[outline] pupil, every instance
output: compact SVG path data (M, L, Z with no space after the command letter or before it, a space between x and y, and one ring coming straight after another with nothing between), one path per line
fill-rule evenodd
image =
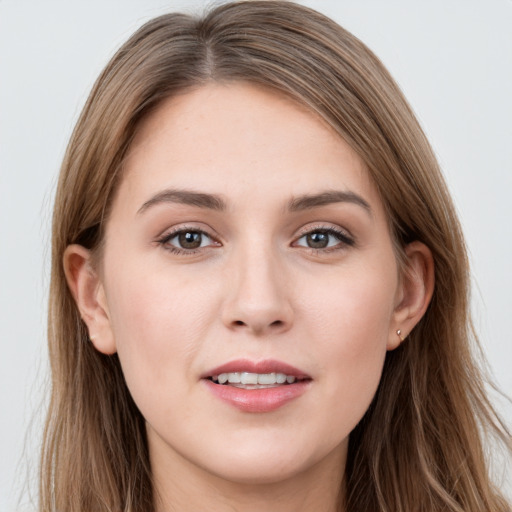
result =
M178 237L179 243L182 248L193 249L197 248L201 246L201 234L197 232L187 232L183 233L180 233Z
M329 235L325 232L315 232L307 235L307 243L309 247L314 248L324 248L328 246L329 239Z

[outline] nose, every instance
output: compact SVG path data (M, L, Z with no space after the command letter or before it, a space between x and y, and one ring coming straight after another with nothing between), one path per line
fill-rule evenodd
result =
M283 265L267 246L267 250L262 249L256 252L253 250L240 254L231 262L222 316L223 323L231 330L244 331L257 336L263 336L285 332L290 329L293 322L293 312L290 293L290 284L287 280Z

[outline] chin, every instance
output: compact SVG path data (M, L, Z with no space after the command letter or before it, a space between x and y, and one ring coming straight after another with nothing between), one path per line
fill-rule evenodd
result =
M233 464L223 463L221 467L215 467L203 468L215 476L229 482L240 485L268 485L277 484L297 476L299 474L307 471L308 465L301 461L285 461L278 463L274 460L260 460L256 461L239 461Z
M207 466L202 465L205 470L219 478L233 483L245 485L268 485L280 483L314 471L321 461L331 460L333 468L337 468L341 471L345 453L346 443L342 443L333 449L325 446L313 447L309 449L296 440L292 445L286 446L267 443L259 445L247 446L242 449L230 451L230 455L217 458L210 458ZM211 460L218 460L219 464L210 464ZM292 435L290 441L294 440Z

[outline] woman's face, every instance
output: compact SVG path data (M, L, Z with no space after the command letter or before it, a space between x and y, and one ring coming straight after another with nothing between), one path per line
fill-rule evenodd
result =
M132 145L108 222L97 296L105 317L89 325L99 351L118 353L130 392L146 421L152 464L172 470L195 470L238 482L274 482L303 472L343 466L348 437L369 406L378 386L386 351L397 346L402 289L385 212L376 189L358 155L314 115L281 95L245 84L208 85L165 101L142 125Z

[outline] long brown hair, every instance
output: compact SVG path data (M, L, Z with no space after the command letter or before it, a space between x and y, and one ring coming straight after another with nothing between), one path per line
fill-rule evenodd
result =
M201 18L178 14L163 15L145 24L119 50L97 80L74 131L62 166L54 208L49 323L49 345L52 375L52 395L44 437L40 489L41 511L150 512L154 509L151 476L144 422L127 389L117 356L106 356L94 350L66 283L62 262L64 250L71 243L83 244L99 257L111 200L122 175L123 161L140 121L165 98L212 81L246 81L282 92L320 115L365 161L389 215L399 259L406 244L417 239L430 247L435 260L436 283L432 301L423 319L400 348L388 353L380 386L369 410L351 434L345 479L346 503L340 505L350 512L387 511L503 512L511 509L491 483L480 433L494 434L509 444L510 433L496 415L484 391L484 381L472 353L477 344L469 315L469 271L461 228L431 148L404 97L379 60L360 41L331 20L310 9L286 1L243 1L218 6Z

